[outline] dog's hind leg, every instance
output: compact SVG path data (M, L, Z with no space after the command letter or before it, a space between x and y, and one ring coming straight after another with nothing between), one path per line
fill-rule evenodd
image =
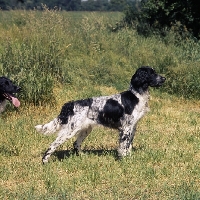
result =
M85 138L89 135L92 130L92 128L90 125L89 128L81 131L78 135L76 140L73 144L75 152L78 154L81 152L81 145Z
M68 131L64 128L60 130L58 134L58 136L54 142L53 142L45 153L42 159L43 164L48 162L48 160L51 155L56 149L56 148L62 144L67 140L73 137L73 136L79 131L75 130L71 132L66 132Z

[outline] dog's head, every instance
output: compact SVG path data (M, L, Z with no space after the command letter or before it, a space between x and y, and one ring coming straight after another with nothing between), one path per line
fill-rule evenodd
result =
M20 87L17 86L13 84L11 80L5 77L0 77L0 100L1 102L5 100L5 99L11 102L12 102L15 107L19 107L20 105L20 101L16 98L15 94L19 92L20 91Z
M140 67L142 68L137 69L136 73L132 76L131 83L131 87L135 90L141 94L147 90L149 86L154 87L158 87L162 85L165 82L166 78L161 76L162 75L157 74L153 68L146 66L144 67Z

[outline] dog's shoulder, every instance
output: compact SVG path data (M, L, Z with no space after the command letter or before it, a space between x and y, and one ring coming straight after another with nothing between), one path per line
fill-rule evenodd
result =
M125 115L126 114L132 115L131 114L133 111L135 107L138 103L139 102L139 98L133 93L130 90L128 91L123 92L119 95L121 95L121 102L124 108L125 111Z

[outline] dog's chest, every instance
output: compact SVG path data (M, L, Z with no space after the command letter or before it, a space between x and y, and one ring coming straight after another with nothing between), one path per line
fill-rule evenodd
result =
M150 94L146 93L145 94L138 96L139 101L138 103L135 107L133 111L132 116L137 120L139 120L141 118L150 110L148 106L149 95Z

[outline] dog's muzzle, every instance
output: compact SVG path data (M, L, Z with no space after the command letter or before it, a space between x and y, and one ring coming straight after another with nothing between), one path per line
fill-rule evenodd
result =
M157 79L157 85L155 86L159 87L160 86L165 82L166 78L161 76L158 76Z

